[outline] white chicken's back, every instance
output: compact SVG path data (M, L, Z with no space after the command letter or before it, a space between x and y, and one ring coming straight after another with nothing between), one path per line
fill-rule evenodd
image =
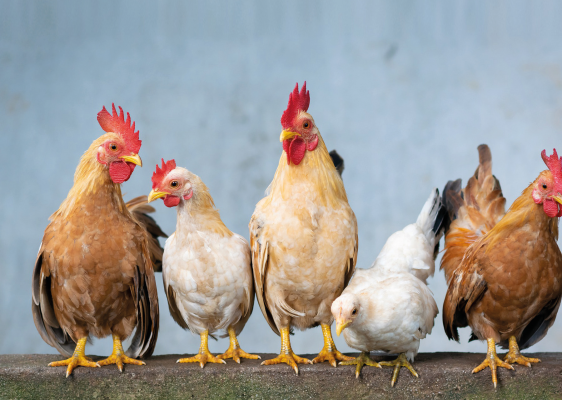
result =
M441 198L437 189L433 189L432 193L424 205L416 222L407 226L403 230L396 232L390 236L371 268L389 272L409 272L425 283L429 277L433 276L435 269L435 248L443 234L442 223L444 210L441 203Z

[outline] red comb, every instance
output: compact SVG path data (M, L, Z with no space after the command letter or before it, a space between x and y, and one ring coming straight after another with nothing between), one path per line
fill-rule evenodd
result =
M559 158L556 149L553 149L553 154L547 158L545 149L540 153L543 160L551 172L554 178L556 188L559 193L562 193L562 158Z
M136 154L139 152L142 143L139 139L139 131L135 131L135 122L131 122L130 114L127 111L127 120L124 119L124 113L121 107L119 106L120 113L118 114L113 103L112 106L112 116L106 109L104 105L102 109L98 114L97 118L100 125L105 132L113 132L120 135L126 143L127 149Z
M297 83L293 91L290 95L287 108L284 112L281 118L281 123L284 129L290 128L293 123L294 119L300 110L307 112L310 101L310 97L309 93L306 89L306 81L305 81L299 94L298 83Z
M153 173L152 180L153 185L151 186L155 190L169 172L176 168L176 163L174 159L172 159L166 162L162 158L162 167L160 168L157 163L155 172Z

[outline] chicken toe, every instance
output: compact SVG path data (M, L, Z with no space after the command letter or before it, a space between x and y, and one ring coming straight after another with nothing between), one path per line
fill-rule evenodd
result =
M298 356L293 352L290 344L290 340L289 336L290 332L290 327L280 328L281 338L282 344L280 354L276 358L264 361L261 365L274 365L282 363L285 363L292 367L297 375L299 373L297 364L312 364L312 361Z
M201 343L199 353L192 357L178 359L176 363L190 363L199 362L201 368L203 368L207 362L214 363L222 364L226 364L226 362L218 357L216 357L212 354L210 352L208 348L208 330L201 333Z
M364 365L373 366L373 367L382 368L380 364L375 361L371 359L368 352L362 352L358 357L348 361L344 361L340 362L340 365L356 365L356 378L358 378L360 374L361 370Z
M391 383L392 388L397 380L401 367L405 367L417 378L419 377L417 373L408 361L404 353L401 353L398 358L393 361L384 361L380 362L380 366L393 366L394 368Z
M95 362L90 358L85 356L85 347L87 340L86 336L78 341L77 345L73 354L70 358L60 361L52 362L48 365L52 367L63 366L67 366L66 378L68 378L72 372L74 368L78 366L91 367L100 367L100 364Z
M328 361L333 367L337 367L337 361L351 361L355 358L347 356L343 354L337 350L331 334L331 329L330 325L325 324L321 324L322 331L324 340L324 346L318 356L311 361L314 363L318 363Z
M531 363L537 363L541 361L540 359L536 358L531 358L523 356L520 352L515 336L511 336L509 339L509 351L505 357L504 356L504 361L510 364L517 363L524 366L531 367Z
M502 367L508 369L514 369L510 364L501 360L498 356L495 349L495 342L493 338L489 338L487 341L488 347L486 359L480 365L473 369L472 373L476 373L488 367L491 369L492 375L492 379L495 389L497 386L497 368Z
M220 359L225 359L232 358L235 362L240 363L240 358L253 359L261 359L260 355L255 355L247 353L240 348L236 335L235 331L233 327L229 327L228 332L230 339L230 345L226 352L216 357Z

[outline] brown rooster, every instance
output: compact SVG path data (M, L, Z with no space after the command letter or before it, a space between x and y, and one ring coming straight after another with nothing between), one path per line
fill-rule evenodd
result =
M558 232L558 219L562 214L562 167L556 151L548 158L544 150L541 155L548 169L542 172L523 192L504 216L505 201L499 182L492 174L492 163L490 150L485 144L478 147L480 157L479 166L464 190L460 190L461 181L449 182L444 190L446 206L453 221L446 233L445 250L441 265L449 285L443 308L443 320L446 333L450 339L459 340L457 328L469 325L472 330L471 340L487 340L488 348L486 360L471 372L476 373L490 366L494 386L497 386L497 367L513 369L511 364L516 363L528 366L541 360L522 356L519 349L528 348L542 339L554 322L562 294L562 255L557 244ZM497 357L495 345L510 349L503 361Z
M328 361L335 367L338 360L352 360L337 350L333 341L330 327L332 323L331 304L342 292L354 272L358 247L356 218L348 203L343 182L335 166L334 161L343 171L343 160L331 159L318 129L311 115L307 112L310 99L305 83L299 93L297 85L291 94L288 105L281 119L283 130L280 138L283 145L283 152L267 196L257 204L249 225L256 295L261 309L271 328L281 336L281 352L277 358L265 361L265 365L287 363L298 373L297 363L311 363L311 361L295 355L291 349L289 335L292 326L302 330L321 325L324 338L324 347L319 355L312 362Z
M111 115L104 107L98 115L98 121L106 133L94 141L82 157L75 173L74 185L60 207L50 218L50 223L45 231L34 269L32 287L32 310L36 326L43 339L69 359L48 364L52 366L67 366L67 378L76 366L96 367L116 363L121 372L124 363L143 365L134 358L150 356L156 344L159 317L157 292L153 269L153 261L161 264L162 252L156 237L164 235L151 218L143 214L154 210L146 204L146 198L136 198L126 205L122 199L120 184L129 179L136 165L142 165L138 152L142 144L128 113L126 122L121 107L119 115L113 105ZM85 356L85 346L90 335L100 338L113 335L113 352L110 357L97 363ZM130 336L136 326L136 332L126 356L120 342Z

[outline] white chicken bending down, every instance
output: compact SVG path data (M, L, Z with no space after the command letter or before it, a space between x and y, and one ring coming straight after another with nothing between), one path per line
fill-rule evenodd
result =
M206 362L223 363L225 358L232 358L239 363L240 357L258 360L259 356L247 354L239 346L237 339L253 310L254 293L249 244L244 238L231 232L223 223L206 186L198 176L181 167L176 167L174 159L167 162L162 161L162 169L157 166L152 178L153 188L149 196L149 202L161 197L167 207L178 206L176 231L167 239L164 251L162 272L165 290L171 315L180 326L200 335L202 342L197 356L177 360L181 363L199 362L202 368ZM215 357L208 351L208 335L220 330L226 330L230 338L230 348L223 354Z
M291 349L289 335L292 326L302 330L321 324L325 346L313 362L329 361L335 368L337 360L352 359L337 351L331 335L332 318L330 307L334 299L341 294L354 271L357 252L357 224L355 216L349 205L342 180L329 154L312 117L307 111L310 99L305 83L299 93L298 85L290 96L288 106L281 120L284 129L280 135L284 150L267 196L257 204L249 225L251 242L256 293L260 307L271 328L281 336L281 353L275 359L264 361L266 365L282 363L288 363L298 375L297 363L311 363L307 359L296 356Z
M422 210L416 223L407 226L401 231L394 233L388 240L370 269L356 271L349 285L342 294L332 305L331 310L336 322L336 328L338 336L343 330L345 340L350 347L360 350L362 354L354 360L340 363L344 365L357 365L355 377L358 377L363 365L377 366L386 365L395 367L392 379L392 386L394 386L401 366L407 367L414 376L418 376L408 361L412 361L417 353L421 339L431 332L438 309L431 292L426 285L425 280L434 273L434 261L438 251L438 245L448 219L437 189L434 189ZM401 354L395 361L377 363L369 358L368 353L375 350Z

